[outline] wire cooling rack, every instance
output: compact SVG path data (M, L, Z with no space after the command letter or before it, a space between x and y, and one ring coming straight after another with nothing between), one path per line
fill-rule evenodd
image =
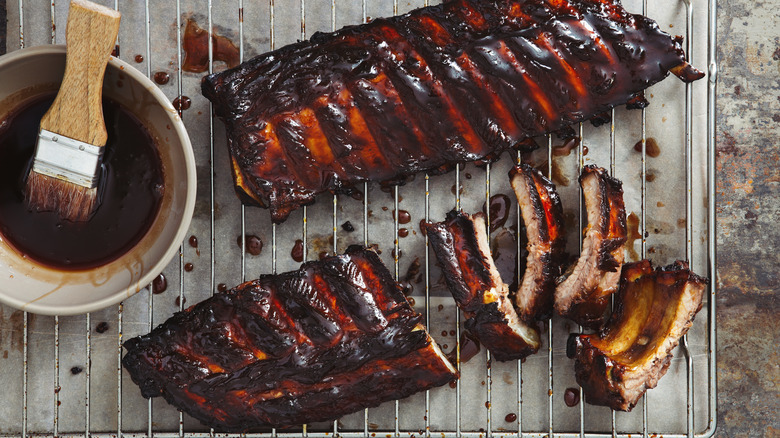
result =
M322 252L340 252L350 243L376 244L385 262L403 281L419 262L420 274L409 280L415 308L423 314L430 331L445 350L460 352L460 314L445 289L417 223L423 219L441 220L453 206L476 212L496 194L505 193L514 201L507 224L491 235L495 255L506 276L519 261L521 221L505 174L520 157L507 156L487 167L466 166L441 176L418 175L415 181L388 191L366 183L362 199L322 194L314 205L297 211L282 225L272 225L268 211L241 206L233 193L222 124L213 118L211 106L199 93L200 74L182 72L182 36L188 19L235 42L241 60L311 35L315 31L326 31L427 5L427 1L369 0L141 0L122 2L102 2L123 12L118 54L151 77L160 71L170 74L170 82L159 87L171 98L190 96L193 105L182 114L192 139L198 165L199 193L189 240L182 243L179 256L164 271L168 289L155 295L149 287L117 306L80 317L43 317L0 306L0 386L0 436L117 436L204 437L216 434L160 400L145 400L120 366L123 340L146 332L178 310L259 274L296 269L290 250L300 240L304 260L315 258ZM715 341L715 287L711 283L705 307L677 350L668 373L629 414L579 403L570 408L564 401L565 390L581 395L573 377L573 362L564 356L567 334L581 329L557 317L546 323L543 349L523 362L495 363L485 351L457 363L462 377L454 387L438 388L345 417L335 422L250 435L261 437L397 437L508 437L711 436L716 426ZM627 10L648 15L671 34L684 34L691 63L708 71L708 78L688 85L669 78L646 92L651 105L642 111L613 110L610 126L578 125L580 144L567 156L550 135L536 140L545 147L531 159L543 163L558 186L567 216L569 250L576 254L584 219L576 177L583 164L598 163L624 182L627 209L639 218L638 239L630 246L629 259L649 257L658 265L686 258L696 272L713 277L715 262L714 181L715 1L665 0L647 4L646 0L626 0ZM9 0L9 48L64 42L67 1ZM258 256L241 250L247 236L257 236L266 246ZM210 47L208 73L224 68ZM659 144L661 155L651 152Z

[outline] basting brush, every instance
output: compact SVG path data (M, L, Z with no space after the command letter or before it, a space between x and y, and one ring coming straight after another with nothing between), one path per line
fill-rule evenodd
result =
M120 12L83 0L71 0L66 31L66 64L64 76L58 93L52 105L42 119L33 164L26 181L25 196L28 207L32 210L56 212L61 218L75 222L89 220L98 203L99 174L107 134L102 108L102 92L105 70L118 34L120 19Z

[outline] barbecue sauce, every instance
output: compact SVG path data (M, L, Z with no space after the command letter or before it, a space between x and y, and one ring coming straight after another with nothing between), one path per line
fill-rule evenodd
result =
M55 93L37 95L20 106L0 123L0 238L26 257L44 265L63 270L81 270L93 268L114 261L137 244L150 228L158 212L163 195L164 183L162 164L152 138L139 121L126 109L113 100L104 98L103 109L108 135L98 195L100 204L88 222L74 223L62 220L54 212L35 212L28 210L23 193L26 178L32 163L41 118L54 101Z

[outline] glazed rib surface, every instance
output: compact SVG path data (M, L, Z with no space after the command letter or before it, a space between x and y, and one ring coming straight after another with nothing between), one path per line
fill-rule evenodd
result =
M621 276L620 287L615 297L615 309L607 325L600 334L571 335L567 347L567 355L575 360L576 380L583 389L587 403L607 406L617 410L630 411L646 391L655 387L669 367L675 347L691 326L696 313L700 310L707 280L691 272L685 262L678 261L666 267L653 269L648 259L624 265Z
M300 270L277 275L267 275L215 296L175 315L146 335L128 340L124 345L127 351L122 362L145 397L161 396L174 406L218 431L240 432L336 419L343 415L444 384L456 378L457 374L421 324L422 317L411 308L398 285L373 251L352 246L346 254L304 264Z
M231 70L206 77L202 90L226 125L234 182L243 201L271 209L273 221L282 222L293 209L312 203L316 195L325 191L348 192L362 181L401 182L416 172L444 172L458 163L493 158L524 139L563 128L638 98L642 90L666 77L670 71L688 81L702 76L685 62L680 41L661 31L652 19L627 13L616 0L455 0L400 16L345 28L333 33L316 33L311 39L259 56Z
M592 165L584 166L579 179L583 192L588 220L580 256L564 281L557 286L555 293L555 308L558 313L585 327L598 328L605 322L607 308L609 304L609 296L617 291L624 258L624 248L627 235L626 216L623 198L622 182L610 176L605 169Z
M504 361L524 358L536 352L540 345L539 331L536 327L521 320L514 308L508 285L503 282L493 260L490 250L484 216L480 212L472 216L459 211L450 211L445 221L437 223L427 223L425 227L430 244L441 268L446 283L456 302L466 315L465 327L473 334L476 339L490 351L497 360Z

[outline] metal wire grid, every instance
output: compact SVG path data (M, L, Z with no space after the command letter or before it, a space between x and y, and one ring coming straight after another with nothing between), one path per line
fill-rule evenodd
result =
M330 432L311 432L305 424L299 432L280 432L274 429L269 433L242 435L254 437L326 437L332 434L350 437L434 435L475 438L485 436L509 437L514 436L605 437L632 436L617 430L614 410L611 414L611 433L585 433L584 403L579 403L579 432L556 432L553 423L553 329L547 329L548 361L548 428L542 431L526 431L523 427L523 362L517 361L517 431L494 431L491 399L494 388L490 353L486 353L486 426L478 431L462 429L461 382L456 383L455 426L452 430L433 430L431 426L430 390L425 393L424 428L412 431L402 430L399 424L399 401L395 402L394 430L369 430L369 409L364 412L363 430L342 430L336 420ZM54 374L53 421L50 436L80 436L113 437L117 436L200 437L216 436L214 432L185 432L183 415L179 413L179 431L154 431L152 399L147 404L148 427L145 432L123 430L121 347L123 340L123 323L124 303L117 306L116 372L117 386L116 431L92 432L90 425L91 368L92 360L92 325L90 313L85 316L86 357L84 397L85 413L83 433L59 434L60 376L60 320L54 316ZM706 13L708 20L707 58L708 63L706 149L707 238L706 247L708 276L712 278L715 271L714 144L715 89L717 81L717 66L715 56L716 0L708 0ZM687 335L681 342L687 377L687 407L685 411L687 434L666 434L670 437L707 437L713 435L716 425L715 335L715 287L711 283L707 302L708 386L708 421L706 429L700 433L694 433L693 362L689 352ZM693 187L692 84L686 84L685 99L686 249L686 260L693 261ZM216 291L215 268L215 218L214 117L209 103L209 135L210 265L211 292ZM647 150L646 115L642 108L641 169L641 256L646 257ZM28 366L29 318L26 311L23 315L22 424L20 434L10 436L32 436L28 431ZM182 95L182 19L181 0L176 1L176 55L178 96ZM398 236L400 188L396 185L393 189L394 229L393 257L395 278L399 280L399 259L401 250ZM692 35L693 13L704 14L703 5L684 0L686 13L686 54L693 55ZM424 261L425 309L426 325L430 327L431 290L430 260L426 235ZM146 74L151 77L151 19L149 0L145 0ZM332 251L338 252L339 197L334 195L332 201ZM369 245L369 186L366 182L363 194L363 243ZM244 59L244 0L238 0L239 59ZM615 174L616 122L613 108L610 126L610 173ZM184 307L184 267L181 246L178 267L179 291L178 310ZM270 32L269 41L271 50L275 49L275 0L268 0ZM25 48L24 25L25 0L18 0L19 34L19 48ZM276 225L271 225L271 270L276 273L278 245ZM308 259L308 210L304 207L301 225L304 259ZM154 305L153 286L147 287L148 331L153 327ZM454 208L461 207L461 169L455 168ZM430 176L425 174L424 218L430 219ZM577 150L578 169L582 168L584 161L584 131L581 123L579 127L580 141ZM491 165L487 165L485 172L485 203L489 204L491 196ZM306 38L306 0L300 0L301 40ZM553 176L553 154L552 137L547 135L548 176ZM240 206L242 249L246 243L246 209ZM51 1L51 42L55 42L56 35L55 2ZM647 403L643 403L642 436L648 437ZM336 30L336 0L331 0L331 29ZM460 339L460 313L455 309L455 339ZM246 251L241 252L241 278L246 279ZM208 0L208 30L213 29L212 0ZM209 44L209 73L213 72L214 60L213 46ZM457 369L461 368L459 340L455 347ZM582 242L583 215L579 214L580 246ZM363 22L367 21L366 0L362 0ZM393 13L398 14L398 0L393 0ZM647 1L642 0L643 14L647 12ZM518 231L522 228L517 205ZM119 0L114 0L114 8L119 9ZM214 36L209 31L209 42ZM521 248L518 237L518 255ZM522 162L518 153L517 162Z

